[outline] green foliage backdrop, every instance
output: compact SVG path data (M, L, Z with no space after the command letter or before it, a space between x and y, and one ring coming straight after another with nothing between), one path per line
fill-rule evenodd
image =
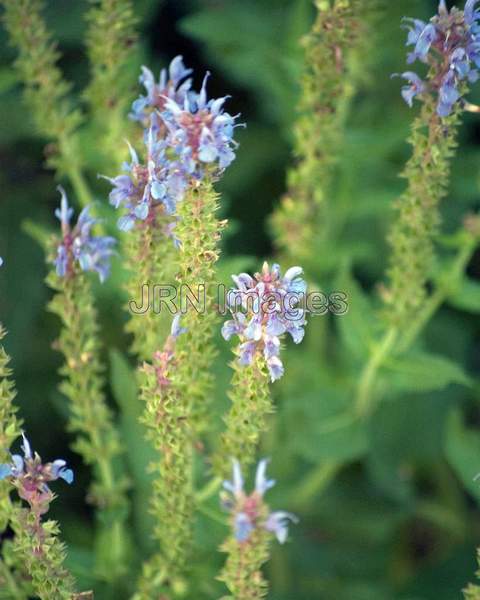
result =
M296 512L301 519L284 547L275 547L267 569L273 600L454 600L474 575L476 548L480 543L480 483L472 480L480 470L480 254L473 255L465 275L458 276L444 303L408 352L388 360L379 371L379 403L366 423L345 419L361 368L377 334L375 314L381 307L377 284L384 279L388 253L385 239L394 216L393 204L406 185L399 175L411 151L406 141L416 108L409 109L400 98L398 81L389 74L405 70L405 33L400 28L401 16L429 17L436 10L436 2L409 0L378 3L361 56L355 67L358 92L352 99L343 148L333 181L330 202L337 225L326 243L315 243L309 278L324 292L346 291L350 310L344 317L312 317L304 345L287 349L285 378L273 388L277 410L262 444L262 455L272 457L271 472L279 484L270 492L269 503ZM212 70L210 85L213 97L231 93L230 113L240 112L248 128L238 131L238 158L221 182L221 217L230 219L219 270L226 284L231 273L254 269L274 252L270 217L286 188L286 172L292 161L293 134L303 54L299 39L310 29L315 14L310 0L135 0L140 36L138 51L129 58L132 75L145 63L156 72L178 53L198 72ZM11 358L18 390L18 405L34 447L45 457L63 456L76 468L76 485L64 490L50 512L60 521L69 552L68 565L84 588L91 586L92 513L84 501L90 472L68 448L64 402L56 387L61 357L51 346L60 331L58 318L44 309L51 295L44 283L46 272L42 250L31 234L40 225L50 231L55 226L53 212L57 202L54 177L45 165L45 142L35 134L33 122L22 100L21 87L11 66L14 54L0 28L0 254L6 260L0 276L0 316L9 333L4 343ZM95 285L102 328L103 358L108 366L108 399L114 412L123 407L121 432L134 482L130 492L135 501L136 547L148 552L150 524L146 509L149 477L143 470L150 450L141 440L136 389L132 386L122 306L125 299L118 291L123 275L117 258L111 279L103 286ZM447 198L442 205L442 228L436 271L441 274L452 268L452 253L458 246L457 231L467 213L480 209L480 122L477 114L464 118ZM88 80L88 66L84 44L87 1L48 0L46 18L60 44L61 66L78 96ZM225 536L225 526L203 514L196 525L198 547L195 600L219 597L222 585L214 581L224 557L216 551ZM100 163L95 142L101 132L101 119L86 131L80 145L89 180L112 231L116 216L107 205L105 184L95 178L97 173L115 174L119 150L113 142L111 164ZM230 350L217 333L219 352L215 368L217 393L211 402L219 430L227 408ZM138 87L126 85L129 102L138 95ZM218 501L213 497L204 510L216 514ZM143 557L132 555L132 565Z

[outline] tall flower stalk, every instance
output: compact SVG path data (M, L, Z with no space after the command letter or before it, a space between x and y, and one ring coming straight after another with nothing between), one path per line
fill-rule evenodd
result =
M275 485L275 481L267 479L266 474L267 460L260 460L256 472L255 487L251 494L247 495L244 490L244 483L239 461L233 460L233 481L225 481L223 485L222 504L230 514L232 534L224 543L220 549L229 555L219 578L227 587L231 595L226 597L232 600L247 600L265 597L268 591L268 585L262 574L261 569L268 559L272 533L282 545L288 536L288 522L298 522L296 516L284 511L271 512L264 500L264 494Z
M42 600L50 600L54 598L71 600L75 587L74 580L63 564L65 559L65 547L59 538L59 526L54 520L45 521L43 517L49 510L51 503L55 497L49 486L50 482L61 479L71 484L73 480L73 472L67 468L64 460L59 459L52 462L43 464L39 455L33 452L27 439L23 435L23 456L15 454L11 456L11 461L0 465L0 479L8 481L17 491L19 497L28 504L27 509L17 505L12 509L10 517L15 536L13 542L13 552L25 567L32 580L35 595Z
M16 394L15 385L12 379L12 372L9 366L10 358L1 344L0 345L0 462L5 463L9 457L8 450L19 436L21 423L17 415L17 407L13 404ZM15 560L14 556L8 557L5 551L0 564L0 589L7 590L10 597L16 600L23 600L28 596L25 588L26 580L25 568L21 561ZM11 487L6 480L0 480L0 532L4 532L10 522L14 509L10 496ZM4 339L6 332L0 323L0 341ZM4 540L5 549L12 543Z
M342 0L324 1L316 0L317 16L311 30L303 39L304 55L304 70L301 81L301 92L294 132L294 150L295 166L288 171L287 192L273 217L272 222L278 248L285 260L305 260L312 256L312 249L320 237L325 237L330 224L327 218L329 197L332 182L343 141L344 126L350 100L355 92L358 78L353 68L353 58L366 38L363 15L367 3L356 0Z
M14 400L16 395L15 384L11 378L10 359L2 345L0 345L0 462L6 462L8 455L8 450L16 439L20 434L20 423L17 416L17 408L14 404ZM7 526L11 505L9 492L9 488L5 482L0 482L0 531L3 531ZM7 334L0 323L0 343Z
M225 340L238 335L239 343L234 351L235 357L232 367L234 371L229 393L232 405L225 418L226 430L222 435L220 447L213 460L217 475L224 476L225 456L233 457L242 456L242 464L248 468L253 461L260 436L266 429L268 416L274 409L270 391L269 380L273 382L282 377L284 369L280 356L281 340L287 332L296 344L302 342L307 315L301 304L305 297L306 285L301 276L303 270L299 267L292 267L282 276L279 265L275 264L270 268L267 262L263 264L262 271L252 276L245 273L232 277L238 289L230 290L227 302L233 318L224 324L222 331Z
M125 115L127 111L131 71L128 67L135 49L136 35L135 27L137 19L133 3L129 0L90 0L91 7L87 14L88 27L86 40L91 72L91 80L84 94L89 103L97 136L102 140L102 147L111 164L117 165L123 157L122 149L118 142L122 135L125 136Z
M70 223L74 211L69 207L65 193L62 189L61 208L55 212L61 223L62 235L55 260L56 269L48 276L48 284L56 293L48 308L60 317L62 324L61 334L54 346L63 354L65 361L60 371L62 377L61 390L69 400L69 430L77 436L73 447L93 469L94 481L90 493L91 500L97 508L100 538L109 538L109 558L103 554L96 567L104 577L111 578L123 572L125 556L124 524L127 513L126 483L119 469L120 440L109 408L103 393L104 382L100 357L98 320L89 279L84 271L96 271L103 282L108 275L110 258L113 251L114 238L93 236L92 231L97 221L90 216L88 207L83 210L74 228Z
M15 65L25 89L25 101L30 114L40 135L53 142L49 155L49 164L61 174L68 176L82 205L87 205L91 200L91 195L83 175L76 131L82 120L81 112L73 107L68 97L70 86L65 80L57 64L59 57L58 51L42 15L44 3L40 0L1 0L4 10L4 21L12 45L19 51Z
M404 172L408 187L397 203L398 218L394 224L389 238L392 249L389 272L389 285L382 291L386 306L385 313L389 326L382 339L373 349L359 380L355 402L357 414L361 416L368 414L373 406L375 381L378 370L395 346L403 328L420 313L427 300L427 283L430 279L434 257L434 243L440 223L439 204L447 194L451 160L454 154L461 111L466 105L463 99L470 84L477 80L480 57L478 50L478 23L479 13L475 8L476 0L467 0L464 11L454 8L448 11L443 0L439 4L438 14L427 23L414 19L405 20L408 31L407 46L414 48L408 56L408 63L419 61L426 65L427 75L423 80L415 72L407 71L400 76L408 82L402 89L402 97L411 107L415 98L422 102L421 114L414 120L410 142L413 152Z
M156 568L161 564L169 575L169 586L174 592L185 570L191 547L193 512L193 444L195 437L206 425L206 407L213 381L210 371L215 354L213 340L216 319L214 305L215 264L218 258L220 234L224 224L217 219L218 197L212 185L235 158L233 135L236 119L223 110L226 98L207 100L206 75L199 93L191 91L190 70L185 68L181 57L175 57L167 70L162 70L158 83L149 69L143 66L140 80L147 92L133 103L130 117L144 126L145 159L141 161L134 149L130 148L131 162L124 165L124 174L111 179L110 203L123 212L117 224L130 238L127 251L131 274L129 289L136 299L140 290L171 282L176 272L177 309L185 313L181 321L186 331L175 344L175 371L171 375L167 386L155 376L159 358L165 351L163 335L166 311L159 315L150 307L140 315L133 314L127 327L133 334L133 350L144 363L138 375L146 408L143 421L149 430L148 436L161 457L154 467L158 475L153 489L152 511L156 521L155 534L160 548L145 566L139 586L141 597L151 597L165 582ZM182 303L181 297L190 291L195 296L200 293L201 307ZM159 402L162 407L163 423L158 414ZM173 332L165 343L173 344Z

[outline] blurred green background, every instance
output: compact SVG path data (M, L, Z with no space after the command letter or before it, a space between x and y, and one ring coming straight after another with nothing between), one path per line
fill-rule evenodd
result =
M480 469L480 323L480 282L466 306L458 302L445 305L427 328L420 346L458 366L460 375L432 383L421 369L386 378L382 402L368 423L351 429L335 426L335 418L351 401L373 315L379 303L375 288L386 268L387 249L385 239L393 214L392 204L405 185L398 176L410 152L406 140L416 108L409 110L399 95L400 82L389 74L405 70L405 33L400 28L401 16L429 17L438 3L425 0L380 1L358 92L353 104L333 202L348 196L349 213L341 236L318 258L318 279L315 283L328 292L338 288L349 292L351 310L345 318L313 318L304 344L286 351L286 377L274 387L278 409L262 452L272 457L271 472L279 482L268 498L272 508L296 511L302 521L291 529L291 541L284 547L275 546L267 571L272 584L272 600L454 600L475 572L475 548L480 542L480 484L471 480ZM206 69L211 70L210 96L233 95L228 106L232 114L240 112L248 128L238 130L239 156L221 182L223 215L230 220L221 267L222 279L243 268L254 269L274 252L268 221L285 188L285 173L291 159L292 133L302 60L299 38L309 30L315 13L310 0L135 0L140 20L140 61L157 71L179 53L194 70L197 87ZM77 484L61 491L51 513L59 519L70 550L69 563L81 581L89 584L92 513L84 498L90 475L68 448L69 437L65 430L65 403L56 388L60 356L50 347L58 333L58 320L44 310L50 294L43 281L47 270L41 248L21 228L26 218L53 230L57 197L55 177L44 166L44 140L37 138L21 96L21 87L10 65L15 55L0 27L0 255L6 260L0 274L0 317L9 332L5 345L13 360L20 409L31 442L45 459L63 457L75 466ZM460 149L454 163L451 189L443 207L444 232L456 231L466 213L479 209L480 123L477 116L467 116L462 129ZM46 15L62 51L61 67L78 96L88 80L88 65L83 46L87 1L48 1ZM222 587L213 581L223 557L215 552L227 529L204 516L198 520L197 589L194 600L219 597ZM112 350L126 355L128 341L122 330L121 264L117 257L112 280L97 290L109 376ZM219 339L216 411L218 425L227 405L229 348ZM314 476L319 465L340 464L335 479L325 486ZM100 203L106 204L108 188L93 169L87 175ZM348 265L354 277L339 267L338 278L322 276L322 263ZM480 277L479 254L468 267L471 283ZM138 86L132 85L131 100L139 94ZM113 225L116 215L106 209L107 217ZM118 401L109 387L111 406Z

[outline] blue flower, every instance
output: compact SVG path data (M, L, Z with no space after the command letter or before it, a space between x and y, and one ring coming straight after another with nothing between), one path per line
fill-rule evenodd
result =
M425 92L426 88L425 83L420 79L416 73L408 71L398 75L394 73L393 77L399 76L408 81L410 85L403 86L401 92L404 99L411 108L413 104L413 99L417 96Z
M251 494L247 495L244 490L244 482L239 461L232 459L233 469L232 481L223 481L223 488L228 492L229 496L223 498L222 504L232 515L233 532L236 539L240 544L248 541L253 531L259 527L274 534L280 543L284 543L288 534L288 520L297 523L298 519L293 514L282 511L270 513L264 502L264 494L275 485L275 481L266 477L267 459L262 459L257 466L255 481L255 487Z
M23 455L15 454L11 455L11 463L4 464L0 464L0 480L8 478L19 481L19 488L23 485L25 494L29 493L45 491L46 485L49 482L62 479L71 485L74 478L73 471L66 467L66 461L58 459L50 463L42 464L41 460L38 454L32 452L30 444L24 433L22 433L22 447Z
M229 291L227 303L234 318L223 325L222 332L223 337L228 340L235 335L239 337L240 341L238 357L241 365L251 365L257 353L263 353L272 382L278 379L285 373L280 359L281 337L288 332L295 344L300 344L304 336L304 327L306 323L305 310L298 306L306 291L306 283L301 277L302 271L301 267L291 267L282 277L279 265L273 264L271 270L268 263L264 263L262 271L253 277L245 273L232 277L238 289Z
M479 79L480 57L480 11L476 8L478 0L467 0L463 13L455 7L448 11L445 1L441 0L438 9L438 14L433 17L428 24L416 19L404 19L408 33L406 46L414 46L414 50L407 57L408 64L418 60L429 64L430 70L427 81L422 81L415 73L407 72L401 75L412 84L402 88L402 96L410 107L414 97L427 92L438 95L437 114L442 117L449 116L464 92L463 82L474 83Z
M181 315L176 315L173 319L172 321L170 335L175 339L176 339L182 334L187 332L187 329L183 327L180 325Z
M173 98L169 97L165 104L165 111L160 114L167 130L166 141L167 146L172 148L184 166L187 173L197 178L203 178L205 165L216 165L221 172L232 163L235 157L234 151L238 145L233 138L236 116L232 116L223 110L223 105L229 96L207 101L206 84L209 73L204 78L201 90L198 94L191 92L187 94L183 103L179 103Z
M171 98L182 105L191 86L191 79L187 79L192 72L192 69L187 69L184 65L182 56L176 56L171 62L168 69L161 69L160 76L157 84L153 74L147 67L142 66L142 72L138 81L146 88L147 95L139 97L133 104L130 116L133 120L142 122L146 128L149 124L148 119L156 111L163 111L168 98Z
M152 127L147 131L146 148L147 153L146 165L140 163L137 153L129 144L131 163L124 163L123 170L126 174L114 178L104 177L114 186L109 196L110 203L116 208L126 209L127 213L120 218L117 223L118 228L123 231L130 231L139 222L153 223L159 214L171 215L175 213L176 203L182 199L187 185L187 179L181 164L178 160L172 160L166 157L164 142L158 140ZM167 235L174 238L171 228Z
M61 195L61 203L60 208L55 210L55 214L61 223L62 233L62 242L58 247L55 261L56 271L61 278L74 274L74 264L77 263L82 271L94 271L98 273L101 283L109 276L111 256L114 252L113 248L116 243L114 238L107 236L96 236L92 235L92 229L99 221L90 215L90 206L85 207L80 214L76 226L72 229L70 225L70 221L73 215L73 209L69 206L66 194L63 188L59 187Z
M299 522L298 518L291 513L283 511L277 511L270 514L265 524L265 529L273 533L276 537L280 544L282 544L286 541L288 534L288 521L295 523Z

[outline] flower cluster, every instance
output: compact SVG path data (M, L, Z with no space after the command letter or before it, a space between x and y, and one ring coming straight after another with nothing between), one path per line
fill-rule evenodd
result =
M143 68L141 79L147 90L147 96L142 96L133 103L131 116L146 127L145 141L147 153L146 165L140 163L136 153L130 146L131 162L123 165L125 173L114 178L107 178L114 187L109 197L113 207L126 209L128 213L118 220L118 228L128 232L140 221L153 223L156 214L162 209L167 215L174 215L177 202L182 201L186 189L192 182L201 180L208 175L216 176L229 166L235 157L234 149L238 146L233 139L236 117L224 112L223 107L227 97L207 101L206 87L207 75L204 79L200 93L190 91L191 80L187 78L191 71L184 66L182 57L178 56L170 64L169 73L163 69L158 85L149 69Z
M228 167L235 158L234 148L238 145L233 139L235 120L238 116L233 116L223 111L223 106L228 97L207 101L206 84L209 74L205 75L200 94L187 94L182 106L172 98L168 98L162 118L168 130L166 141L168 146L179 156L187 171L191 176L201 179L204 175L204 165L217 163L221 171Z
M153 74L147 67L142 66L142 72L139 81L146 89L147 95L139 97L133 104L130 116L133 120L141 122L147 129L149 125L149 118L154 111L163 112L167 99L170 98L181 104L185 101L185 97L191 87L191 80L187 77L192 73L192 69L187 69L184 64L182 56L176 56L171 62L168 69L161 69L160 76L157 84Z
M156 141L154 130L151 126L147 136L146 145L147 155L146 164L141 164L135 150L129 144L131 162L123 165L124 175L120 175L114 178L104 177L114 186L109 196L110 203L117 209L121 207L126 209L127 213L118 220L118 228L123 231L130 231L137 221L153 222L159 214L174 215L177 201L182 199L186 186L185 175L182 164L177 160L170 160L166 158L164 142ZM172 237L171 231L166 231L167 236Z
M260 527L274 534L281 545L286 541L288 533L288 521L298 522L297 516L284 511L270 512L263 499L265 492L275 485L275 481L266 478L266 468L269 461L262 459L257 466L254 491L250 495L246 495L244 488L244 482L240 465L237 460L233 460L233 474L232 481L224 481L223 486L228 493L222 496L222 505L232 514L234 534L238 542L247 542L254 530Z
M279 379L284 373L283 365L279 357L280 351L280 336L288 332L296 344L302 341L306 322L304 309L298 306L306 290L306 282L299 276L303 273L301 267L291 267L282 278L279 265L275 264L271 267L265 262L261 272L252 277L245 273L232 277L237 287L236 291L231 289L226 300L234 319L226 322L222 329L222 335L228 341L234 334L240 337L239 360L242 365L252 364L256 353L263 352L272 381Z
M478 22L480 11L476 9L477 0L467 0L463 12L455 7L448 11L444 0L440 0L438 13L427 23L417 19L405 19L408 35L406 45L414 48L408 55L408 63L411 64L417 60L428 65L430 69L427 79L423 80L414 72L408 71L400 75L410 83L402 88L402 96L411 107L414 97L430 92L438 94L437 114L442 117L448 116L456 103L466 91L467 84L478 80L480 65L480 26Z
M55 214L61 223L62 233L62 242L58 247L55 262L57 274L61 277L66 277L74 274L74 266L76 261L83 271L93 271L97 272L102 282L108 277L110 266L110 260L116 240L108 236L96 236L92 235L92 229L99 221L90 215L89 207L85 207L80 214L76 225L72 228L69 223L73 215L73 209L69 207L65 191L59 187L62 198L60 208L56 210Z
M18 491L20 497L26 501L38 516L47 513L54 496L47 484L60 478L70 484L74 481L73 471L67 468L64 460L58 459L50 463L43 464L38 453L32 453L30 445L24 434L22 433L23 442L22 446L23 456L16 454L11 455L12 463L0 465L0 480L10 478Z

